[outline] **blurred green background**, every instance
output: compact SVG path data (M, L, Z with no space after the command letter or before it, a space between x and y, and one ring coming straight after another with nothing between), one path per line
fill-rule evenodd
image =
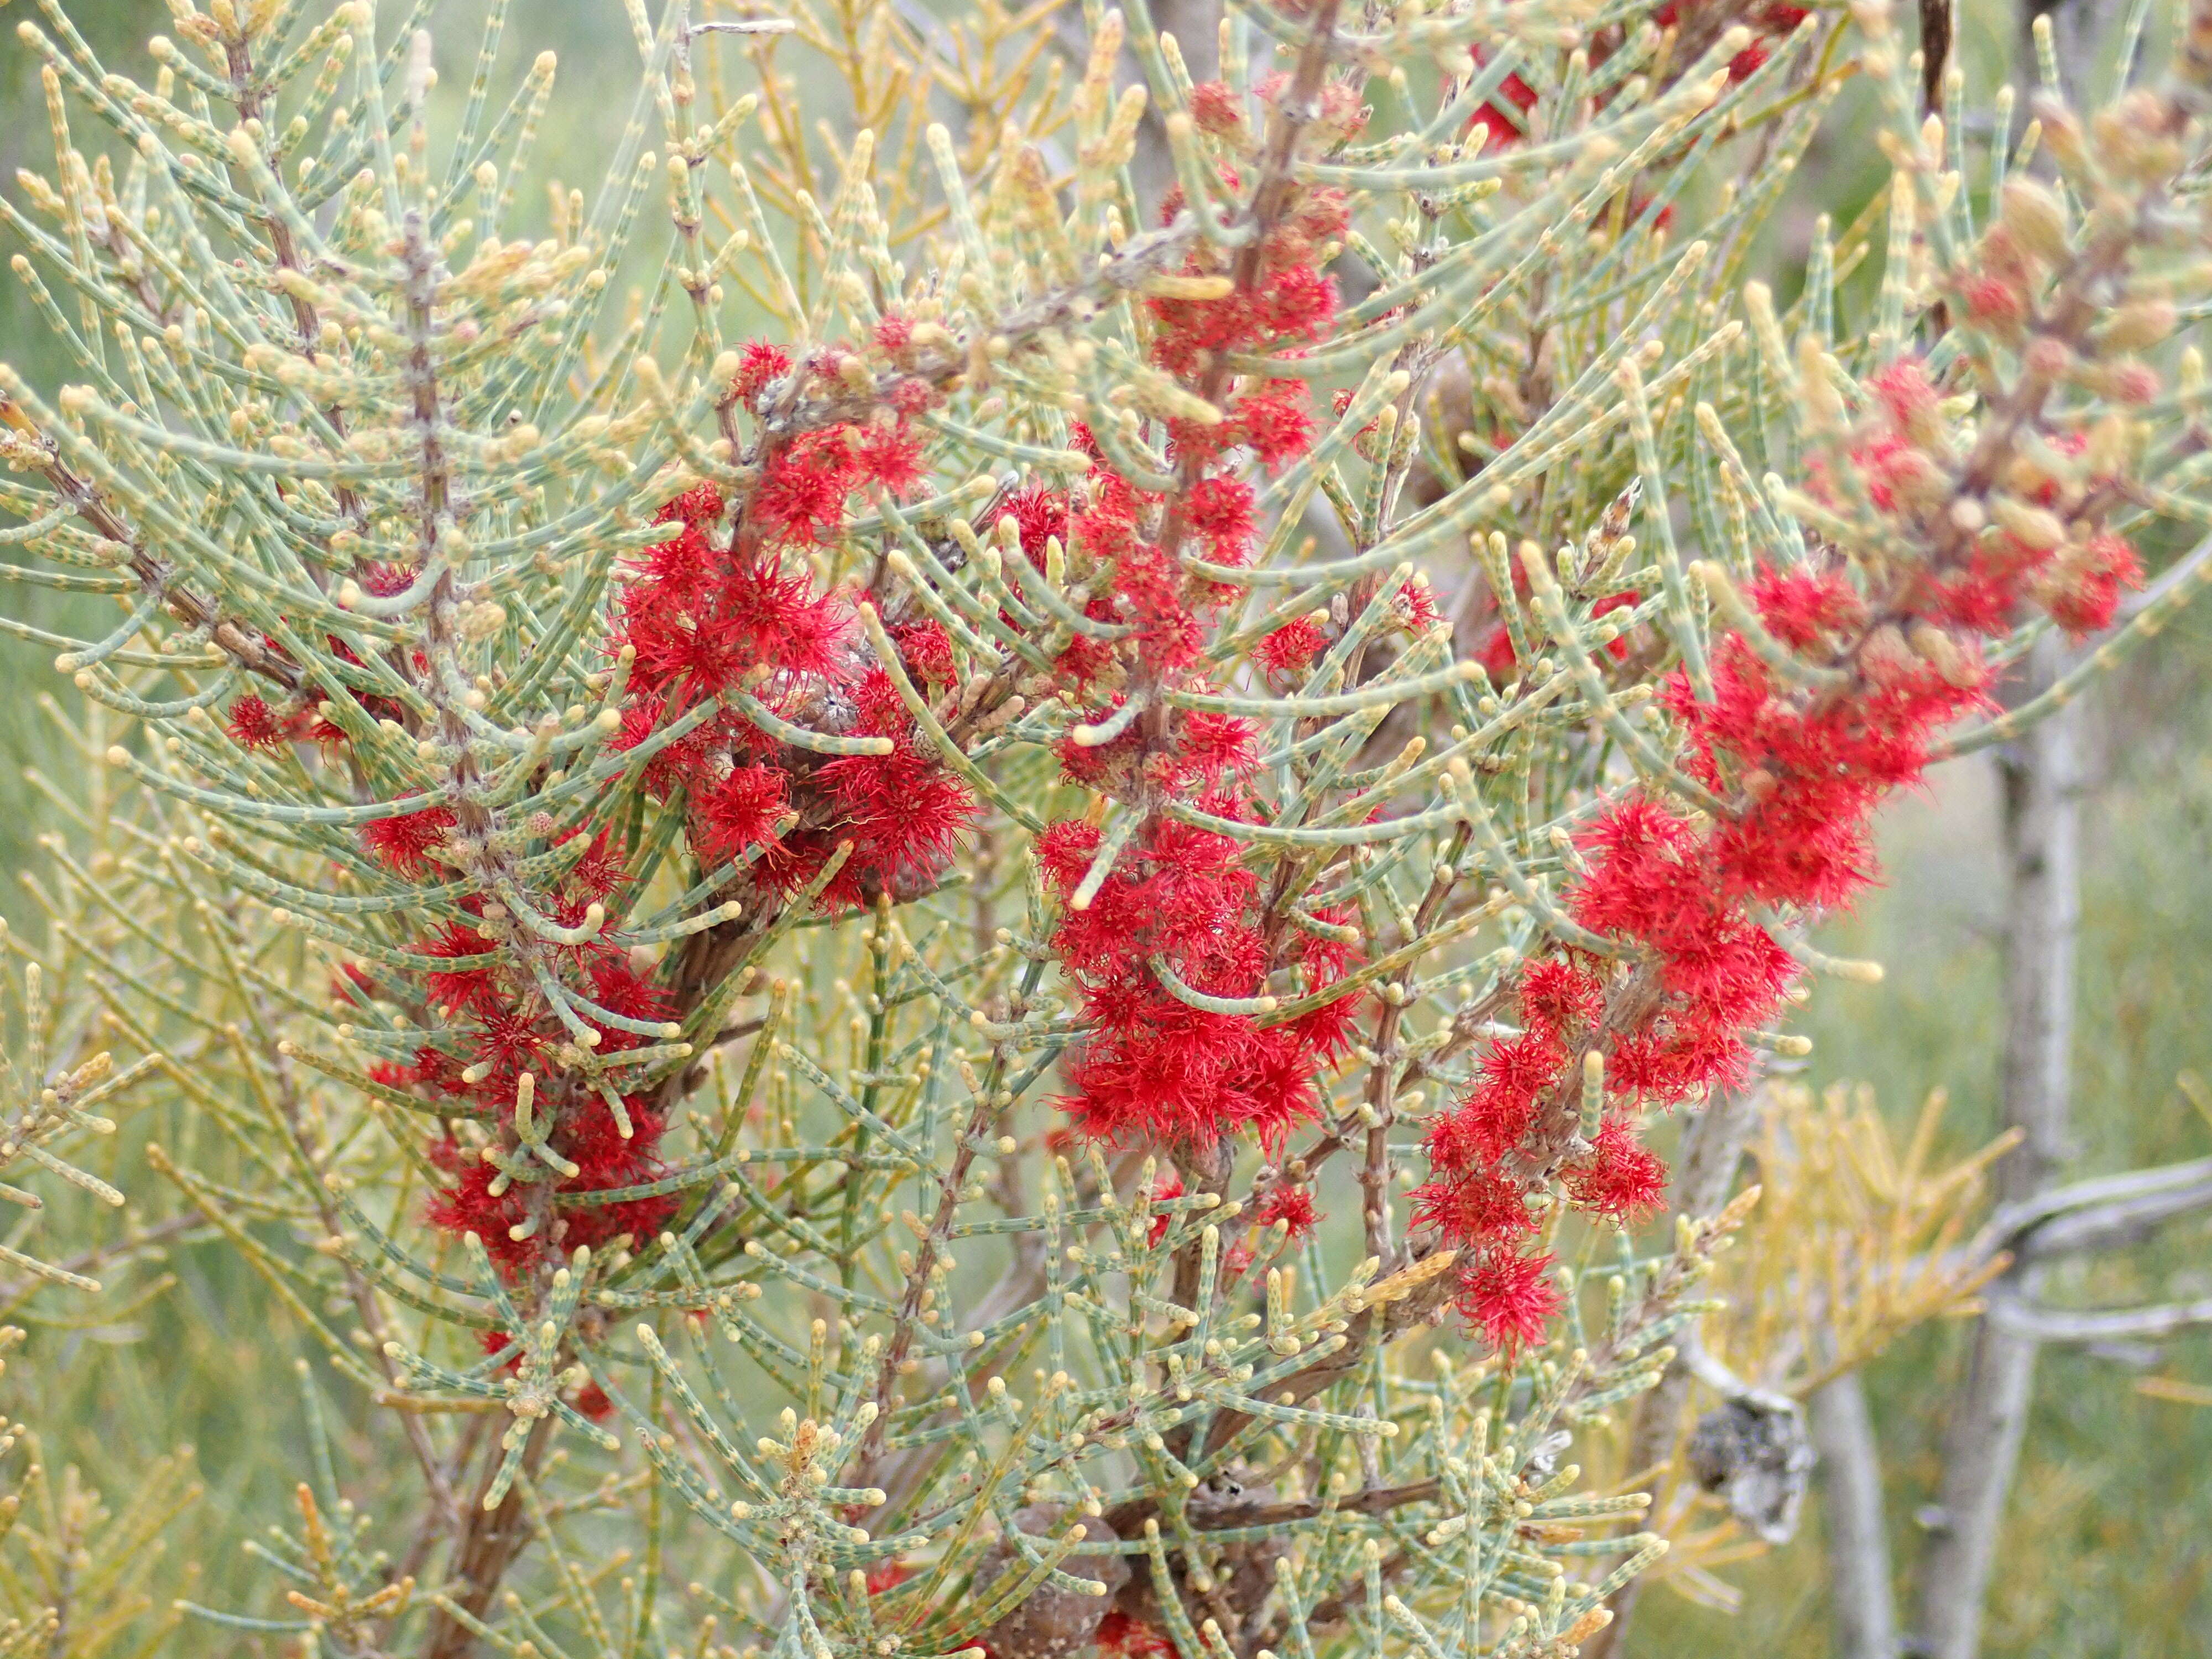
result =
M2203 604L2095 700L2075 1063L2076 1177L2212 1153L2212 1120L2177 1079L2212 1072L2212 607ZM2148 1397L2136 1385L2147 1374L2212 1384L2212 1339L2199 1334L2151 1348L2045 1351L1990 1611L1985 1652L2156 1659L2212 1653L2212 1409ZM20 1363L0 1379L0 1409L43 1425L52 1464L74 1460L114 1498L133 1490L150 1459L189 1442L210 1487L209 1508L185 1531L202 1577L192 1595L219 1605L255 1604L263 1593L237 1544L283 1503L292 1478L276 1449L296 1439L296 1395L267 1349L282 1321L246 1273L210 1249L177 1253L178 1296L118 1322L40 1332L38 1376ZM1948 1089L1948 1151L1968 1151L1995 1133L2002 881L1994 768L1984 759L1954 764L1884 821L1888 885L1829 939L1830 949L1880 958L1890 972L1879 988L1825 984L1801 1025L1816 1039L1808 1079L1864 1079L1901 1125L1932 1086ZM1812 1509L1796 1541L1729 1573L1746 1595L1732 1617L1658 1590L1642 1605L1632 1654L1814 1659L1832 1650L1818 1514ZM511 15L502 79L550 46L563 61L546 170L589 186L627 106L635 64L619 0L525 0ZM1960 1328L1923 1331L1866 1373L1882 1444L1902 1605L1909 1623L1917 1512L1933 1493L1942 1413L1963 1353ZM0 812L0 913L23 925L33 917L17 880L53 817L38 795L15 783L26 765L55 769L59 750L33 700L50 677L47 651L0 636L0 780L13 809ZM1881 175L1845 100L1816 143L1766 251L1771 276L1785 296L1818 212L1847 223ZM2051 1298L2083 1305L2212 1295L2212 1227L2178 1224L2147 1249L2060 1271ZM52 156L35 59L9 29L0 34L0 189ZM163 0L64 0L67 15L114 69L151 75L141 41L170 23ZM1962 8L1959 45L1971 87L1991 88L2008 72L2020 24L2011 0L1976 0ZM64 373L17 286L0 280L0 353L46 387ZM481 3L449 0L436 19L447 93L465 85ZM231 1652L233 1636L187 1626L168 1651ZM13 614L60 617L53 596L15 589L6 599ZM340 1456L374 1455L339 1426Z

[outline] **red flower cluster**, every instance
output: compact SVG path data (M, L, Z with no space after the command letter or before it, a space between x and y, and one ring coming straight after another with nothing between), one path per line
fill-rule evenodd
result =
M1711 655L1711 697L1701 701L1678 672L1664 696L1686 735L1679 765L1732 808L1705 823L1639 792L1612 804L1577 840L1588 867L1567 902L1577 924L1628 948L1622 962L1562 947L1528 967L1517 988L1522 1034L1490 1045L1472 1092L1433 1122L1429 1137L1431 1177L1416 1194L1417 1217L1468 1252L1459 1304L1496 1344L1538 1340L1553 1301L1547 1257L1522 1254L1539 1226L1531 1200L1553 1176L1571 1205L1595 1215L1630 1220L1658 1206L1665 1170L1634 1136L1640 1114L1746 1081L1753 1058L1744 1036L1775 1018L1796 970L1790 957L1757 918L1762 905L1815 911L1848 903L1875 875L1868 817L1888 792L1922 775L1936 732L1986 696L1980 639L2008 630L2023 605L2039 602L2055 617L2111 614L2105 595L2134 574L2133 556L2116 537L2093 539L2093 580L2062 587L2019 538L2003 535L1977 543L1963 567L1913 569L1877 605L1830 562L1760 570L1747 597L1768 632L1814 665L1849 670L1843 686L1817 690L1784 680L1739 633L1723 635ZM1928 441L1936 396L1917 362L1889 369L1873 386L1881 423L1850 454L1871 500L1899 518L1900 546L1926 527L1911 515L1944 507ZM1592 1141L1575 1135L1584 1054L1602 1054L1608 1110Z
M1261 1203L1255 1214L1255 1224L1261 1228L1269 1228L1279 1223L1285 1227L1289 1242L1296 1243L1310 1236L1320 1219L1310 1188L1285 1183L1275 1188Z
M700 485L663 508L661 519L683 528L650 550L626 587L617 641L636 651L620 745L635 746L701 704L769 672L750 694L792 723L837 736L890 738L890 754L825 757L788 745L732 708L724 708L648 760L645 782L664 799L681 792L689 807L693 847L711 868L756 857L762 877L787 894L814 882L842 842L854 849L821 896L826 908L862 903L879 891L914 892L941 872L976 811L969 793L926 750L888 673L854 642L849 605L786 564L778 547L806 541L842 517L848 495L883 473L871 469L872 440L835 427L804 437L772 460L736 528L723 530L724 501L714 486ZM951 677L950 644L933 625L904 630L903 666L921 684ZM895 428L883 443L913 444Z
M562 1066L556 1052L574 1035L548 1006L533 975L489 931L491 904L473 895L459 902L471 921L449 924L417 949L449 964L424 976L427 999L446 1022L438 1039L417 1049L412 1066L380 1068L380 1080L392 1086L418 1086L496 1121L513 1115L524 1073L532 1077L534 1114L547 1125L546 1145L566 1168L523 1164L535 1153L508 1154L504 1171L477 1147L448 1137L432 1147L431 1158L453 1182L428 1206L428 1220L452 1233L477 1232L496 1263L511 1273L525 1273L550 1249L596 1248L619 1236L652 1237L675 1210L669 1195L602 1202L588 1195L653 1182L664 1171L656 1152L661 1121L650 1093L620 1094L629 1133L617 1122L611 1103ZM604 1058L637 1047L668 1013L664 998L611 945L594 940L559 949L559 978L569 989L570 1012L597 1037L593 1053ZM602 842L586 846L550 899L552 921L574 927L593 902L608 907L622 895L623 867ZM411 823L410 835L386 843L418 861L430 845L434 820L452 818L441 809L370 828ZM557 1218L554 1225L532 1224L530 1199L535 1182L517 1176L550 1178ZM370 842L397 873L417 879L422 872Z
M1234 839L1178 823L1159 809L1172 799L1235 820L1253 817L1251 732L1241 720L1181 711L1161 721L1133 720L1109 744L1063 746L1065 774L1146 814L1083 908L1073 903L1103 842L1090 822L1053 824L1038 844L1046 874L1067 907L1054 942L1081 994L1092 1032L1067 1066L1074 1093L1066 1104L1083 1132L1106 1139L1204 1145L1247 1132L1271 1146L1318 1108L1316 1074L1347 1047L1357 997L1268 1025L1257 1015L1198 1006L1190 996L1243 1001L1264 998L1275 975L1295 974L1309 992L1335 981L1353 958L1348 947L1264 918L1257 880ZM1219 298L1152 298L1152 362L1224 412L1218 422L1166 422L1176 486L1157 495L1133 487L1082 432L1095 471L1069 495L1031 487L1007 503L1030 559L1041 561L1046 538L1059 536L1078 561L1112 572L1090 615L1133 630L1118 642L1078 637L1055 665L1063 684L1081 696L1102 684L1202 684L1203 652L1228 591L1188 568L1189 556L1230 567L1247 562L1257 526L1249 467L1281 468L1310 447L1315 427L1304 381L1228 374L1225 354L1274 350L1323 336L1335 315L1336 294L1318 256L1348 222L1341 193L1310 188L1285 204L1238 284ZM1193 94L1200 124L1237 160L1251 151L1241 99L1214 83ZM1364 118L1349 89L1331 86L1307 142L1340 143ZM1266 666L1289 672L1328 642L1310 623L1285 630L1260 653ZM1224 256L1201 245L1184 267L1192 276L1218 276ZM1262 103L1280 98L1289 82L1279 76L1256 90ZM1104 721L1124 702L1117 694L1090 717ZM1182 210L1178 191L1164 204L1164 222ZM1222 167L1224 185L1238 188L1234 167Z
M882 891L914 892L936 878L976 811L971 798L922 744L890 675L854 639L848 601L818 590L793 553L835 529L854 493L872 486L905 495L921 481L920 448L901 408L814 430L768 450L756 489L732 507L712 485L696 488L665 507L659 520L675 529L628 571L611 643L629 657L617 750L655 743L642 775L649 791L684 803L694 853L710 871L750 861L761 884L787 896L816 884L842 846L848 856L818 896L825 908L861 903ZM654 1234L676 1209L673 1196L600 1197L657 1180L661 1121L653 1091L623 1092L574 1064L579 1048L603 1060L664 1036L665 995L604 935L567 946L526 936L505 904L471 894L458 921L416 947L444 964L423 975L427 1000L447 1023L407 1066L383 1066L380 1081L433 1091L543 1145L502 1149L443 1140L431 1156L453 1178L428 1209L434 1225L479 1235L503 1271L526 1272L547 1251ZM593 903L615 911L629 880L629 848L578 830L548 851L570 850L565 871L531 900L557 927L577 928ZM409 882L451 878L441 851L458 826L453 811L441 807L369 823L361 834L368 854ZM780 720L839 738L884 739L887 753L829 754L795 746L744 714L739 694L752 696ZM951 644L932 623L899 630L903 666L922 684L951 679ZM744 352L733 391L748 407L798 369L781 350L757 343ZM231 716L244 741L276 725L264 707L242 698ZM537 1133L525 1133L517 1101L527 1073ZM531 1201L551 1186L553 1220ZM659 735L690 717L691 726L672 743Z
M1066 1103L1085 1132L1103 1139L1212 1145L1220 1136L1251 1133L1270 1147L1317 1107L1314 1073L1346 1044L1348 999L1264 1029L1249 1015L1212 1012L1180 1000L1161 978L1162 966L1190 989L1212 997L1249 998L1261 994L1269 967L1278 961L1302 964L1316 988L1334 981L1349 959L1346 947L1301 933L1273 949L1249 919L1256 907L1256 878L1238 862L1239 847L1228 838L1161 818L1124 850L1087 908L1068 908L1053 943L1079 988L1093 1031L1067 1071L1077 1093ZM1096 828L1073 821L1051 826L1038 844L1044 872L1064 899L1082 883L1101 841Z

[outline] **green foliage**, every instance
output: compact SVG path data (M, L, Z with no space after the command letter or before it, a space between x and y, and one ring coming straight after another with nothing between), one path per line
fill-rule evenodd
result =
M367 4L181 3L143 84L109 77L47 4L37 49L59 156L9 222L75 384L1 369L9 472L0 499L44 558L6 624L58 664L82 698L40 755L40 821L55 830L8 939L24 986L1 1158L80 1188L0 1296L38 1334L34 1414L86 1472L23 1473L0 1650L949 1655L988 1641L1002 1659L1087 1647L1103 1603L1185 1659L1276 1652L1564 1656L1663 1545L1614 1418L1649 1389L1698 1316L1747 1200L1642 1239L1562 1194L1607 1109L1604 1054L1531 1186L1559 1316L1486 1352L1446 1321L1479 1250L1404 1236L1421 1131L1476 1083L1521 969L1545 952L1633 953L1577 921L1576 831L1637 788L1724 820L1747 810L1734 777L1689 775L1677 667L1701 693L1725 645L1817 691L1884 648L1949 674L1944 639L1864 636L1838 664L1804 659L1741 597L1763 555L1817 545L1878 596L1910 561L1858 470L1878 376L1917 343L1953 394L1915 415L2024 537L2198 522L2201 468L2114 411L2146 402L2118 333L2147 326L2143 295L2195 302L2194 179L2125 110L2111 199L1993 187L2018 152L1919 125L1913 66L1880 7L1813 16L1733 76L1748 35L1661 32L1636 8L1238 9L1231 60L1278 54L1309 97L1334 61L1380 113L1361 141L1265 155L1199 134L1182 49L1136 7L1086 19L1106 48L1053 58L1048 11L908 17L826 3L800 17L787 73L772 40L623 10L641 70L602 186L538 204L553 65L538 62L507 101L500 29L538 25L492 6L487 48L466 80L434 92L434 48ZM1347 990L1374 994L1296 1146L1070 1137L1053 1092L1097 1023L1063 932L1169 822L1226 837L1271 915L1364 953L1341 976L1285 965L1255 989L1142 964L1182 1008L1245 1022L1252 1042ZM1131 655L1105 708L1063 666L1136 633L1109 560L1069 532L1024 557L1010 499L1100 468L1187 505L1193 429L1219 422L1231 370L1343 391L1313 453L1263 480L1251 568L1216 551L1176 580L1204 592L1205 675ZM679 534L760 538L757 502L814 437L916 422L921 480L884 486L767 555L853 623L881 709L763 653L696 702L659 696L626 593ZM1248 339L1186 372L1162 367L1175 307L1252 289L1239 249L1279 227L1215 179L1342 188L1357 202L1339 254L1374 283L1332 332L1281 356ZM1893 169L1866 213L1820 226L1797 292L1744 282L1794 163L1863 69ZM823 804L835 766L914 756L924 788L969 792L976 840L958 864L881 856ZM1079 769L1082 753L1196 714L1251 721L1266 815L1150 775L1118 791ZM2047 256L2059 372L1941 309L1994 223L2094 252ZM741 855L713 853L692 798L770 750L794 792ZM1149 233L1133 185L1139 100L1116 88L1124 28L1193 210ZM190 1424L213 1511L252 1515L247 1561L207 1553L196 1583L147 1541L191 1498ZM1433 154L1517 63L1554 125L1493 152ZM1428 592L1476 599L1510 649L1495 678ZM1040 832L1084 823L1103 833L1080 884L1047 871ZM1964 1294L1970 1275L1864 1314L1882 1340ZM2205 566L2106 637L2099 672L2171 617ZM2112 979L2115 1030L2162 1030L2169 991ZM2192 427L2202 364L2178 355L2154 437ZM1335 630L1285 678L1255 653L1311 615ZM738 340L765 331L798 364L740 392ZM1763 918L1806 963L1865 977L1804 939L1812 907ZM1338 1221L1313 1235L1266 1206L1309 1184ZM2064 373L2069 432L2093 447L2079 467L2042 435ZM514 1066L492 1020L523 1005L538 1029ZM2169 1057L2146 1035L2105 1051L2117 1076ZM952 671L933 678L906 641L933 626ZM1700 240L1678 247L1662 216L1700 209Z

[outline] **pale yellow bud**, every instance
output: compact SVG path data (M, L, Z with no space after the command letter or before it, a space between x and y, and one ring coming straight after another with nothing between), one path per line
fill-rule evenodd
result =
M2007 180L2001 193L2000 220L2021 247L2049 263L2064 260L2069 250L2064 212L2056 196L2040 183L2020 176Z

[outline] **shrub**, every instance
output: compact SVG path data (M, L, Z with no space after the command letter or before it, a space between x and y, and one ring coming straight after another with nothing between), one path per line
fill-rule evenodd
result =
M1753 1083L1807 974L1872 977L1805 937L1875 878L1869 815L1929 764L2033 718L1988 714L2002 665L2045 630L2106 643L2046 705L2170 616L2201 577L2193 557L2136 600L2161 518L2198 518L2200 361L2160 349L2207 286L2193 174L2212 16L2187 19L2171 76L2086 120L2046 100L2021 145L1966 173L1960 86L1909 55L1883 7L1256 5L1231 12L1205 71L1144 9L1089 13L1068 86L1047 12L930 20L825 3L780 46L772 26L629 10L645 73L602 186L521 228L554 76L549 56L495 115L500 4L452 135L432 137L428 7L382 36L372 6L180 0L150 88L103 72L53 3L23 37L44 56L58 170L23 182L15 270L82 377L50 401L0 370L9 507L48 587L115 596L122 621L48 642L143 797L70 889L131 936L58 920L31 962L77 966L125 1047L223 1132L219 1152L143 1157L264 1279L406 1470L374 1511L340 1506L328 1455L275 1563L289 1606L198 1615L332 1651L988 1653L1571 1653L1662 1548L1640 1493L1588 1490L1560 1454L1668 1366L1736 1205L1638 1247L1668 1189L1653 1121ZM1806 144L1854 71L1866 81L1890 184L1783 305L1743 271ZM843 82L832 156L806 133L806 104ZM69 125L90 118L123 142L88 158Z

